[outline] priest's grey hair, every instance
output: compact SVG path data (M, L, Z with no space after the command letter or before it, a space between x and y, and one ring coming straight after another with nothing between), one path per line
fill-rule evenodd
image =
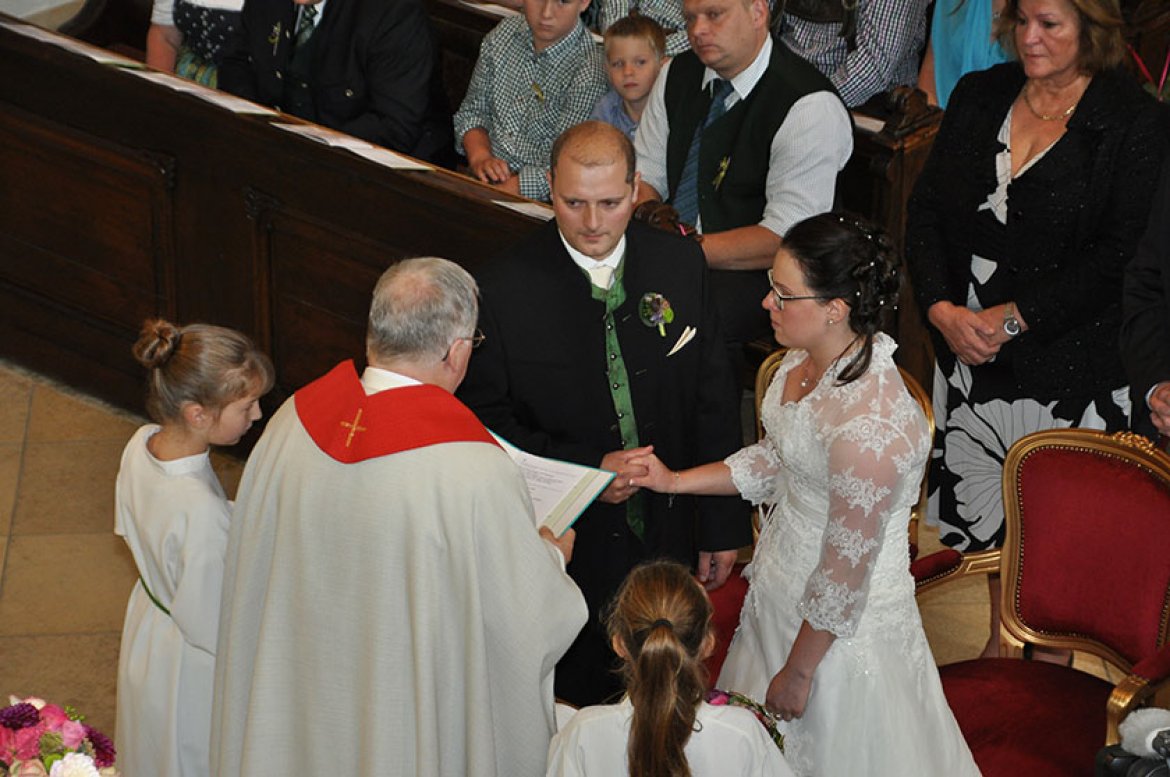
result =
M384 272L374 289L368 324L367 349L371 357L419 359L432 357L436 360L442 359L456 339L471 336L474 332L478 315L478 287L473 277L459 265L440 257L417 257L398 262Z

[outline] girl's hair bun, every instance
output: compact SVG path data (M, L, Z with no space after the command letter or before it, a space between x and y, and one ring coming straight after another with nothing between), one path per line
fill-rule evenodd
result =
M141 331L140 336L133 349L133 355L140 364L148 369L160 368L168 362L177 349L182 335L180 329L173 324L163 319L152 319L145 322Z

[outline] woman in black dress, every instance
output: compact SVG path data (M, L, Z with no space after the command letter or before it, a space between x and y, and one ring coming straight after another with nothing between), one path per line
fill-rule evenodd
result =
M937 361L933 401L938 425L931 475L931 516L940 520L942 541L965 551L998 546L1003 540L1002 462L1012 443L1029 432L1058 427L1125 428L1129 406L1125 375L1118 353L1122 274L1146 222L1159 168L1169 141L1163 109L1118 67L1125 56L1117 0L1008 0L996 30L1015 61L965 76L955 89L934 147L911 199L905 248L915 292L931 326ZM987 654L998 648L998 581L992 581L993 626Z

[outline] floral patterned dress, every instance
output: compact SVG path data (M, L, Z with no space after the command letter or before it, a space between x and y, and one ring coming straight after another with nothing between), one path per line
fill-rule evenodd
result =
M1003 545L1004 513L1001 485L1003 463L1011 446L1023 436L1040 430L1073 427L1115 430L1126 428L1129 409L1128 387L1060 400L1040 401L1020 393L1012 367L993 361L973 367L961 363L948 351L938 352L932 397L937 427L927 520L940 525L942 542L965 552ZM1008 188L1013 179L1010 134L1012 115L1010 108L997 138L1004 148L996 157L997 185L980 207L979 251L971 259L966 307L976 311L1012 298L1010 270L1000 267L1008 214ZM1015 178L1024 176L1047 155L1051 146L1022 165Z
M931 445L925 419L903 383L892 358L896 345L886 334L876 336L871 367L859 380L836 386L840 363L830 368L806 398L784 404L781 397L788 374L809 358L803 350L789 352L761 406L766 439L727 458L735 485L750 502L772 504L746 575L751 579L740 622L717 685L762 701L772 677L783 667L803 621L837 636L816 670L804 716L783 725L786 758L797 775L943 775L958 777L980 774L946 702L920 619L908 566L908 521Z

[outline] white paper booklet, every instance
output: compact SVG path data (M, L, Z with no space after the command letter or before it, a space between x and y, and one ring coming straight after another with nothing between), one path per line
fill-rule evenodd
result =
M520 449L493 433L494 437L519 467L528 487L538 526L546 526L558 537L570 528L584 510L606 487L614 477L614 473L578 464L531 454Z

